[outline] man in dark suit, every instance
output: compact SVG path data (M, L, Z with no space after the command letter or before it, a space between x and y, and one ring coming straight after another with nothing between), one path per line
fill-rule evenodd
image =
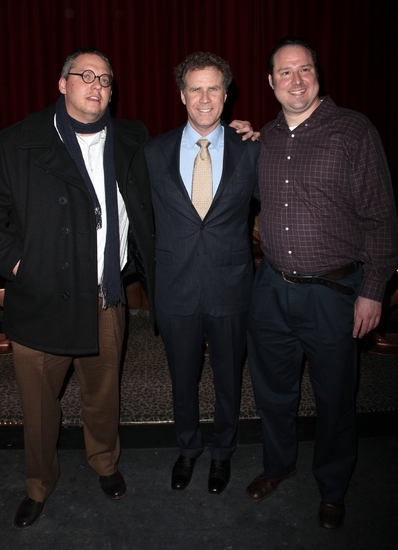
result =
M172 489L183 490L189 483L197 457L203 452L203 444L199 424L198 385L201 370L203 340L208 341L216 395L213 432L208 444L212 458L208 486L210 493L222 493L230 478L230 458L236 446L236 435L240 401L241 373L246 340L246 323L253 269L248 224L250 202L256 185L259 144L251 141L243 143L238 134L220 120L232 75L227 62L213 54L200 52L191 55L176 68L176 78L182 101L188 111L188 124L150 140L145 147L151 183L156 232L155 243L156 258L155 299L157 323L164 341L172 382L175 426L180 455L172 470ZM210 197L202 200L198 195L210 189ZM207 175L203 176L199 166L208 165Z
M59 82L60 97L56 104L3 131L0 137L0 275L6 279L3 325L5 333L12 339L14 365L23 408L27 494L16 514L14 523L17 528L26 529L35 523L57 482L59 470L56 448L62 412L58 397L72 360L81 388L84 433L88 463L99 476L101 488L110 499L121 499L126 491L125 482L117 467L120 451L118 431L119 411L119 372L125 321L124 301L120 276L121 269L134 268L131 259L140 256L146 273L149 303L152 304L154 277L154 233L149 182L143 150L148 131L141 122L111 119L107 103L111 101L113 73L108 59L98 50L85 49L74 52L66 59Z

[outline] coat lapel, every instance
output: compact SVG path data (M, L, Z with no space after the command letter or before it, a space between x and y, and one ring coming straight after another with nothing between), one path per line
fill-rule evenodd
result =
M114 161L117 181L119 186L124 189L125 185L128 180L128 172L132 157L140 145L137 141L136 136L134 133L119 131L117 127L114 126Z
M85 190L87 189L77 167L74 163L71 163L71 158L64 145L57 135L56 137L57 143L40 157L36 159L35 163L46 171L51 173L57 177Z
M85 185L75 164L70 162L70 156L60 138L55 128L54 123L55 106L53 105L44 110L40 115L42 124L37 124L37 115L27 117L24 122L21 137L21 149L44 149L43 154L34 159L37 166L59 178L67 181L72 184L85 189Z

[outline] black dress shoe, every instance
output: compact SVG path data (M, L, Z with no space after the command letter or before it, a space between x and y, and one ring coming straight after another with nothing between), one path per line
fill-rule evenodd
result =
M26 529L32 526L39 518L43 510L44 506L44 502L38 502L32 499L27 496L22 502L19 507L16 513L14 520L14 526L19 529Z
M124 497L126 493L126 485L123 476L118 470L115 474L108 476L100 476L99 480L102 489L106 496L114 500L118 500Z
M344 501L337 503L327 503L322 501L320 505L318 518L320 527L327 530L335 530L343 526L345 515L345 510Z
M172 470L172 475L171 488L174 490L184 490L190 482L195 464L196 459L180 455L177 460Z
M209 477L208 482L208 489L210 493L215 494L220 494L226 487L230 479L230 459L224 460L217 460L213 459L211 462Z

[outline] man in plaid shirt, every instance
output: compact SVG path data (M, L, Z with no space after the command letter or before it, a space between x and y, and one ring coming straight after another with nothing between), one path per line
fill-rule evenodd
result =
M336 529L343 524L345 513L344 498L356 460L355 403L357 360L357 338L361 338L379 323L385 286L398 264L398 237L396 213L387 164L378 133L367 118L359 113L337 107L328 95L320 99L316 55L305 40L289 37L278 42L269 58L269 82L283 108L278 117L262 129L260 139L262 146L259 163L259 183L262 206L259 221L261 246L265 256L254 282L249 319L248 345L250 366L256 402L263 428L264 470L246 489L246 495L256 503L271 495L282 481L296 472L297 440L295 418L299 400L302 359L306 355L317 408L317 428L313 464L313 470L321 495L319 522L323 529Z

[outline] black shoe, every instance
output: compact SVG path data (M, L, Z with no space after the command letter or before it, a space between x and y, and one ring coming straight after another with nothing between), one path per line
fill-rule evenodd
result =
M99 479L101 487L106 496L114 500L118 500L124 497L126 493L126 485L123 476L118 470L115 474L108 476L100 476Z
M224 460L220 460L212 459L211 463L209 476L208 483L208 489L210 493L215 494L220 494L226 487L230 479L230 459Z
M345 510L344 501L337 503L327 503L323 501L320 503L318 518L320 527L327 530L335 530L341 528L344 522L345 516Z
M172 475L171 488L174 490L184 490L190 482L195 464L196 460L195 458L191 458L181 455L180 455L177 460L172 470Z
M26 529L32 526L39 518L43 510L44 506L44 502L38 502L32 499L27 496L22 502L19 507L15 515L14 520L14 526L19 529Z

